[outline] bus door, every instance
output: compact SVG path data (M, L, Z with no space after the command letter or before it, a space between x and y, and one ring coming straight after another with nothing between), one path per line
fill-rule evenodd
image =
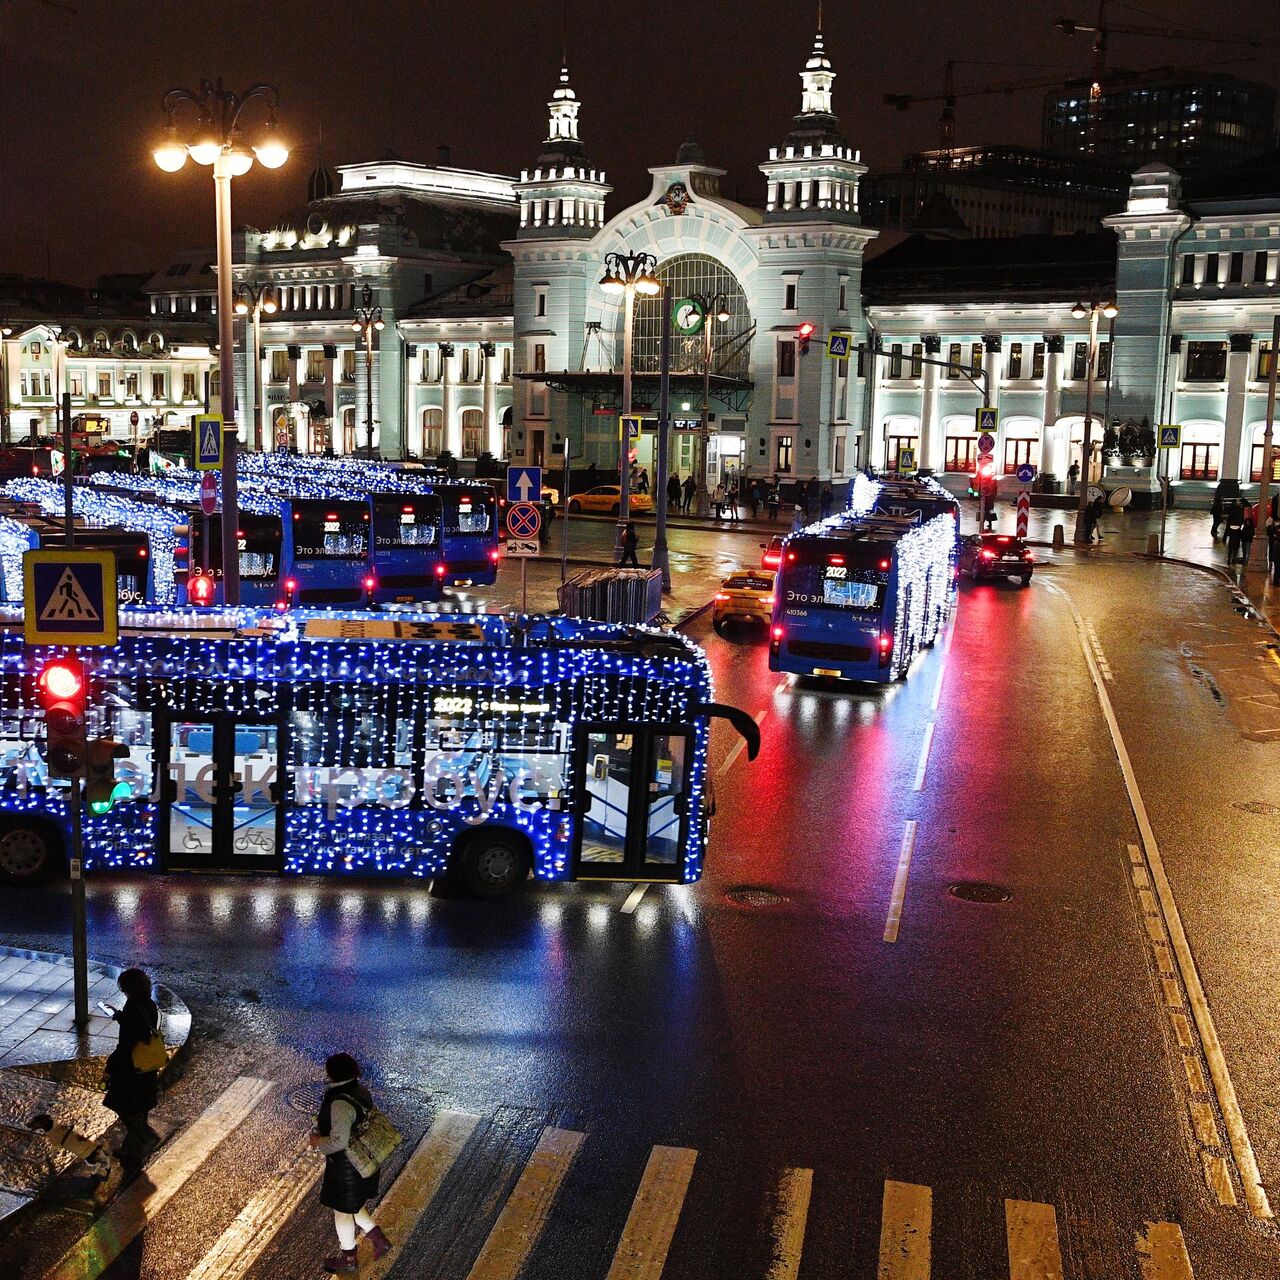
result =
M687 831L688 766L692 747L688 732L674 727L599 724L580 727L576 757L575 793L578 813L574 874L576 879L679 881Z
M162 865L167 869L279 871L282 867L281 776L281 732L278 723L236 719L225 713L197 714L187 717L178 712L166 719L161 748L162 785L159 827Z

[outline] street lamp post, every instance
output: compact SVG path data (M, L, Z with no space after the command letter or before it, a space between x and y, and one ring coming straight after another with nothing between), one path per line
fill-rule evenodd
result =
M234 309L238 315L249 317L251 346L249 354L249 367L252 371L249 388L251 400L250 410L253 424L253 448L257 453L263 450L263 441L261 369L260 314L264 312L270 316L278 310L278 305L266 284L256 285L245 284L240 286ZM250 348L250 341L246 341L246 346Z
M8 364L8 348L7 339L12 335L13 329L7 325L0 325L0 444L7 448L11 442L11 431L9 405Z
M224 88L221 79L213 83L201 81L198 91L175 87L164 96L163 104L168 120L164 139L152 150L155 163L166 172L178 172L189 156L199 164L213 167L217 244L217 299L221 409L223 414L222 529L223 598L226 605L239 605L237 456L237 430L235 422L231 226L231 179L249 172L255 157L267 168L275 169L287 162L288 149L277 134L275 114L280 98L276 86L257 82L240 95ZM271 114L262 141L250 150L241 139L240 120L245 107L256 98L265 101ZM179 139L174 114L184 102L194 106L198 119L193 141L185 143Z
M1273 328L1269 356L1267 404L1263 441L1263 451L1255 532L1264 535L1253 539L1245 569L1259 566L1266 569L1271 544L1270 531L1267 524L1270 502L1270 492L1274 439L1274 428L1277 393L1277 362L1280 357L1280 313L1273 317ZM1258 551L1253 550L1256 544L1262 544Z
M624 295L623 378L621 415L624 419L632 414L634 295L655 296L662 288L653 274L656 267L656 257L643 251L631 254L612 252L605 255L605 272L599 283L606 293ZM625 423L620 423L621 432L619 468L620 472L620 497L614 551L620 558L626 526L629 521L630 495L629 440Z
M700 428L699 462L696 480L696 515L704 519L710 515L707 487L707 472L709 448L709 401L711 368L714 351L714 327L716 322L725 323L730 319L727 296L721 292L709 297L695 294L693 298L703 309L703 381Z
M1075 545L1086 544L1086 513L1089 503L1091 444L1091 424L1094 376L1096 367L1099 315L1112 319L1117 315L1117 308L1113 300L1096 298L1087 302L1079 300L1071 311L1074 318L1083 319L1087 314L1089 321L1088 341L1086 357L1086 391L1082 441L1081 471L1076 523L1073 538Z
M374 457L373 434L372 369L373 363L373 333L385 328L381 306L374 305L372 287L366 283L362 288L361 303L356 309L356 319L351 322L352 330L362 335L365 349L366 395L366 434L367 453L370 459Z

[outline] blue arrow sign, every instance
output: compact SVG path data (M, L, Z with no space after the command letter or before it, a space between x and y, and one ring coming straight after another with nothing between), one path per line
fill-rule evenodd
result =
M114 645L117 639L117 578L115 553L110 551L51 550L31 550L24 555L24 637L29 644Z
M1028 463L1024 463L1019 465L1016 471L1016 477L1019 482L1025 484L1031 483L1035 479L1036 469L1034 465Z
M542 495L542 468L538 466L510 468L507 473L507 502L540 502Z

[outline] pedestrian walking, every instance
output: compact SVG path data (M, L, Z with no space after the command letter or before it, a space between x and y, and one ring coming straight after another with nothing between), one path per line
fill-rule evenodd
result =
M678 477L678 473L673 472L667 481L667 503L668 511L679 511L681 499L681 484Z
M596 488L598 484L598 473L595 463L591 462L588 466L587 471L587 489Z
M1088 507L1093 513L1092 527L1089 531L1088 541L1094 540L1092 536L1095 531L1099 542L1103 541L1103 534L1100 523L1101 518L1106 510L1106 498L1099 496Z
M793 507L792 532L794 533L802 531L808 525L808 517L802 505L798 503Z
M1238 560L1244 527L1243 504L1238 500L1232 500L1227 506L1224 521L1224 529L1227 547L1227 564L1233 564Z
M682 510L685 515L689 514L696 494L696 483L692 475L689 475L683 483L683 505Z
M735 522L739 520L739 503L738 488L736 480L732 480L727 488L727 500L730 517L731 520Z
M359 1079L360 1067L350 1054L338 1053L327 1058L325 1068L328 1083L308 1145L325 1156L326 1164L320 1191L320 1204L332 1210L340 1251L324 1259L324 1268L336 1274L357 1273L357 1228L369 1240L375 1260L386 1254L391 1244L366 1207L378 1193L379 1171L362 1177L347 1153L353 1132L373 1107L372 1095Z
M753 520L757 518L764 499L763 486L758 478L752 480L749 487L749 497L751 516Z
M82 1163L93 1179L100 1182L108 1178L111 1171L111 1156L105 1143L88 1137L68 1123L57 1123L45 1112L32 1117L28 1124L29 1129L42 1134L51 1149L64 1151L73 1156L76 1163Z
M1220 486L1215 488L1211 506L1211 536L1215 541L1218 537L1219 528L1223 521L1225 511L1223 497Z
M151 1126L147 1117L158 1101L160 1061L154 1055L158 1036L159 1010L152 996L152 979L140 968L130 968L120 974L116 984L125 998L124 1007L110 1011L119 1028L117 1045L105 1063L106 1090L102 1105L117 1114L125 1130L125 1138L116 1154L128 1171L136 1171L160 1142L159 1136ZM163 1041L158 1047L163 1055Z
M724 484L722 482L716 484L713 494L713 507L715 519L720 520L722 517L722 511L726 503L726 493Z
M776 479L767 492L766 502L767 510L770 521L776 522L778 518L780 509L780 493Z
M648 495L649 491L649 478L647 469L641 467L637 476L637 492Z
M1072 461L1067 470L1068 494L1073 495L1076 493L1076 488L1080 474L1080 463Z
M821 516L824 520L832 514L834 499L833 489L829 482L823 485L820 495L820 510Z
M1243 511L1243 525L1241 537L1242 563L1247 566L1250 560L1253 541L1256 533L1257 522L1256 513L1257 509L1255 505L1245 503Z
M619 562L620 566L625 566L629 563L634 567L639 567L637 557L638 536L634 522L628 521L624 528L621 558Z

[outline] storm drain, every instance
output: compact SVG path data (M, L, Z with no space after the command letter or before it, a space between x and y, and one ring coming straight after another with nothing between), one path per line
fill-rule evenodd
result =
M761 908L774 906L785 902L785 897L771 890L765 888L746 886L739 886L727 891L726 898L736 905L752 908Z
M1261 816L1273 816L1280 815L1280 806L1264 801L1256 800L1252 801L1235 803L1233 807L1250 814Z
M293 1087L285 1092L285 1099L289 1106L303 1114L314 1115L318 1113L323 1098L324 1090L321 1085L314 1083L303 1083Z
M948 891L952 896L971 902L992 904L1008 901L1011 897L1011 891L1003 886L991 883L974 881L962 881L950 885Z

